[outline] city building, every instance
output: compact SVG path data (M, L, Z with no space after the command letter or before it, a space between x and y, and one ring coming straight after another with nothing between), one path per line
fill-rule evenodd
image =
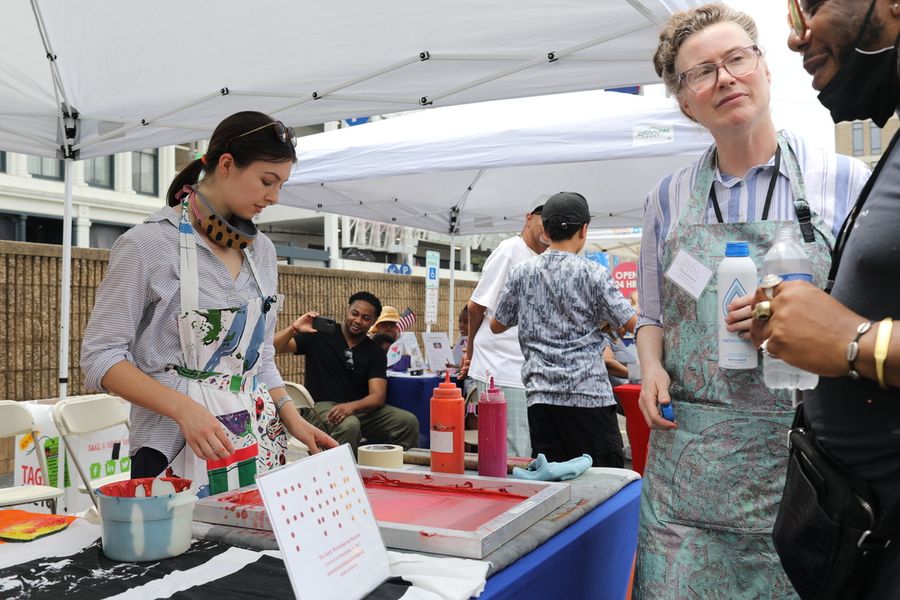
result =
M440 252L442 268L449 268L450 236L291 207L275 206L259 216L258 225L275 242L280 260L291 264L383 273L407 263L415 275L424 275L425 253L430 250ZM110 248L117 237L163 205L169 183L178 171L205 148L204 141L189 144L122 153L75 162L73 166L73 245L77 247ZM0 151L0 239L61 245L63 239L64 187L64 168L62 160ZM474 279L488 254L507 235L457 236L454 256L460 279ZM322 131L324 126L299 128L298 134L305 135Z
M879 128L870 120L839 123L835 125L835 148L837 152L858 158L872 168L874 167L889 144L893 136L900 127L900 120L895 114L888 121L883 128Z

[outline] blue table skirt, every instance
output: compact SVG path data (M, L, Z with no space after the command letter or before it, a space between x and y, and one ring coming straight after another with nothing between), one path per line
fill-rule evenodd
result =
M417 417L419 424L419 448L430 448L430 403L434 388L439 384L440 380L437 375L423 375L421 376L388 376L387 396L386 403L413 413Z
M586 515L501 571L488 578L486 587L479 599L549 600L554 599L579 600L623 600L626 594L637 543L637 535L641 481L634 481Z

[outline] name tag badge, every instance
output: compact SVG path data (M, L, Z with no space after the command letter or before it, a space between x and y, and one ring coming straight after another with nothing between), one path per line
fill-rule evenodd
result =
M674 283L698 301L714 272L690 254L681 248L676 255L670 267L664 276Z

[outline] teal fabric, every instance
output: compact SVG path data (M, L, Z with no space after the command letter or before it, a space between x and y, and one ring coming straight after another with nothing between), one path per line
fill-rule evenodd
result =
M772 546L771 533L783 487L788 451L786 439L793 413L790 393L771 390L764 385L761 365L753 370L725 370L718 367L716 306L717 294L715 274L698 301L665 278L663 285L665 367L672 380L670 391L679 428L673 431L652 431L641 504L641 519L635 587L635 598L757 598L776 599L796 597ZM662 266L665 272L679 250L685 250L715 273L728 241L747 241L758 268L784 220L746 223L702 224L715 171L715 149L706 152L691 198L668 237ZM816 283L823 288L828 273L833 236L817 214L812 216L816 242L802 245L812 262ZM808 206L796 155L780 135L781 153L789 172L795 208Z
M592 457L587 454L562 462L548 462L544 454L540 452L536 459L525 469L513 467L512 477L519 479L545 481L567 481L577 477L593 465Z

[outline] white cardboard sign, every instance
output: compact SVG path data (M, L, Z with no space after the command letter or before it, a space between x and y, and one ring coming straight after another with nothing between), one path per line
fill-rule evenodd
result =
M354 600L363 598L390 576L388 556L349 446L343 445L337 448L319 453L257 477L258 487L285 563L295 595L302 600Z

